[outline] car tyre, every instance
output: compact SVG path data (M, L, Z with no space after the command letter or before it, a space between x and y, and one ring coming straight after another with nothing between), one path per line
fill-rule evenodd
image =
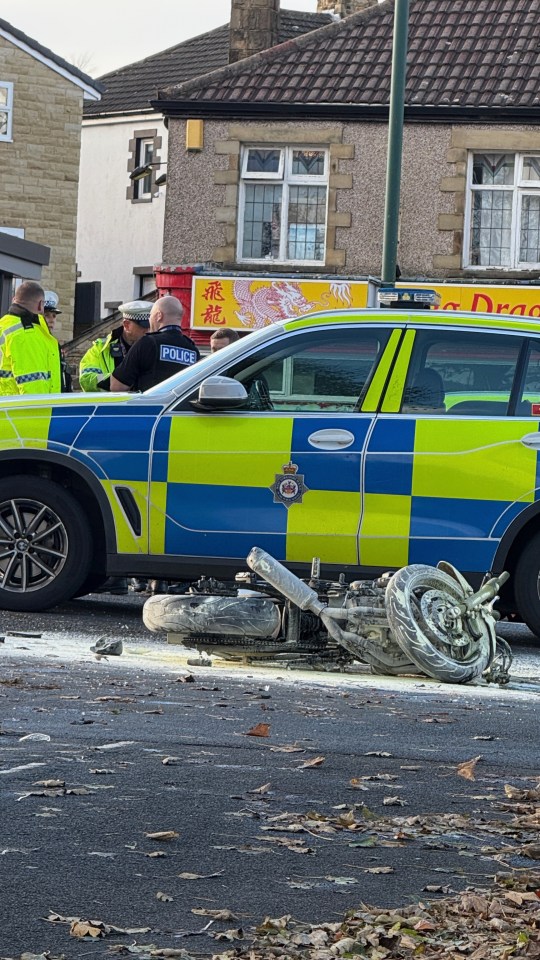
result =
M514 582L514 594L517 609L522 619L536 637L540 639L540 532L532 537L521 552L515 569Z
M90 528L81 506L69 491L51 480L25 475L19 475L0 479L0 608L25 612L45 610L74 596L88 576L91 561L92 543Z

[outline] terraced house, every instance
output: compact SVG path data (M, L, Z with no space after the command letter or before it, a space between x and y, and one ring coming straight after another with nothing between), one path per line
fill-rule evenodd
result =
M0 180L2 187L0 198L0 251L3 256L3 301L9 301L12 278L40 278L45 286L54 288L60 296L62 311L56 332L61 339L68 339L72 331L76 273L75 248L81 126L83 102L100 100L100 84L4 20L0 20Z
M246 7L267 6L267 42L261 42L259 52L209 73L160 90L154 106L168 121L169 153L163 256L165 263L209 262L222 269L248 272L353 275L380 274L394 6L393 0L367 1L354 13L276 45L272 38L279 13L278 0L239 0ZM537 283L540 269L540 0L411 0L404 142L399 262L404 277ZM189 138L194 122L200 123L198 148L190 148ZM341 6L324 2L319 9Z

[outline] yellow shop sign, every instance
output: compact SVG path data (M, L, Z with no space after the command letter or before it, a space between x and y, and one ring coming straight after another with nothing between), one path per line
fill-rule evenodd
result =
M513 285L503 285L485 286L481 284L436 284L428 282L424 284L416 283L399 283L398 286L415 287L425 287L436 290L441 296L440 310L468 311L499 314L509 314L520 316L540 318L540 287L536 287Z
M207 329L222 327L252 330L289 318L302 316L315 311L334 309L361 308L367 306L368 288L367 281L305 279L294 277L286 278L228 277L193 277L191 327Z

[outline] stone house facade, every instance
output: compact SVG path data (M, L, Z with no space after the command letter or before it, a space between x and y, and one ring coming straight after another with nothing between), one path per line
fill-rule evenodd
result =
M394 0L364 0L363 9L321 29L174 88L163 89L154 105L168 118L170 151L163 257L166 264L208 261L220 269L270 273L380 275L381 266L388 111ZM540 272L540 0L411 0L400 220L399 262L403 277L536 283ZM195 117L204 122L204 148L196 153L184 150L186 123Z
M50 250L50 263L43 268L41 280L46 289L54 289L59 295L62 312L55 332L60 340L69 339L72 331L76 272L75 248L81 126L84 99L99 99L101 85L5 21L0 20L0 180L3 186L0 201L0 229L23 239L48 246Z

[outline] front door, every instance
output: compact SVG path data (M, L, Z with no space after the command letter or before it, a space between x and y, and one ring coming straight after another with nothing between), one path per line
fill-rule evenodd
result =
M242 410L220 413L199 413L187 399L161 419L154 443L152 512L150 525L152 553L180 556L232 559L242 562L254 544L264 548L279 560L308 566L315 555L326 565L356 566L358 562L358 532L361 510L361 465L372 414L359 412L382 356L396 349L389 329L366 328L348 323L288 333L229 366L225 364L220 373L239 379L245 386L249 398Z

